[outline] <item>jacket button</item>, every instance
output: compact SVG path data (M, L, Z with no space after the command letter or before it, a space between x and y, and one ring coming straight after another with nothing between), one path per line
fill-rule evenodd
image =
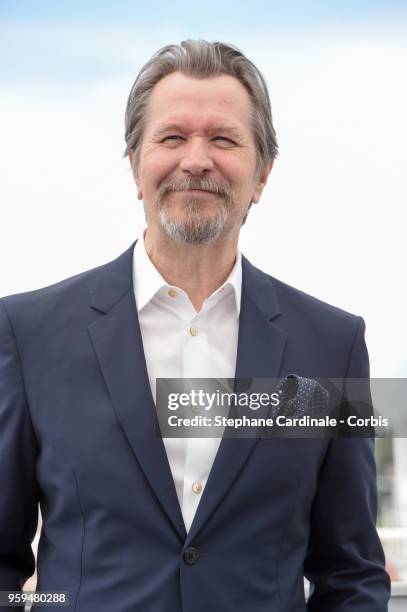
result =
M185 563L189 565L193 565L194 564L198 561L199 557L199 554L196 548L190 547L185 550L183 554L183 558Z

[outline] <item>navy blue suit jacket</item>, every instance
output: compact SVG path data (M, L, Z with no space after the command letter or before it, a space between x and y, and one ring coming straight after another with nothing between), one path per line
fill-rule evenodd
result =
M37 565L39 590L69 591L71 612L335 612L386 612L389 588L381 545L376 532L376 477L372 439L223 439L190 531L186 533L164 445L155 432L155 410L148 379L132 284L132 246L111 262L48 287L3 298L0 303L0 590L18 590L35 569L30 543L36 530L39 502L43 518ZM236 377L277 377L291 373L311 377L368 377L369 371L363 320L311 297L263 273L243 258L243 280ZM308 603L304 602L303 575L313 583Z

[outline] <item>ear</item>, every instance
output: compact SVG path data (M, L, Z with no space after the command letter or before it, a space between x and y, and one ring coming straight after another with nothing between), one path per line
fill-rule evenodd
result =
M262 192L264 188L267 183L268 178L273 166L273 160L271 163L267 164L265 168L258 179L251 199L252 203L258 203L260 199Z
M129 151L129 154L128 152L133 177L137 187L137 198L142 201L142 196L141 183L138 171L138 164L136 163L136 159L133 151Z

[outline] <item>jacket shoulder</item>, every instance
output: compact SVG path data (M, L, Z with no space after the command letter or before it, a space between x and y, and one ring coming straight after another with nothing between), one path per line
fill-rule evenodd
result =
M0 297L0 298L7 310L11 310L18 309L20 306L25 308L36 305L41 303L45 304L50 301L62 298L68 294L88 285L95 276L106 264L103 264L96 267L76 274L46 286L22 292L12 294Z
M295 287L291 286L272 276L266 274L272 283L275 289L279 301L283 311L286 308L295 308L303 312L304 316L309 316L341 322L346 323L355 324L356 320L361 317L324 301Z
M340 322L352 324L360 320L358 316L324 301L284 282L253 265L244 255L242 260L243 268L243 274L245 290L260 304L265 312L271 310L273 314L278 314L291 319L303 320L309 318L314 318L320 321Z
M285 353L286 362L290 364L289 369L295 369L304 376L314 377L317 371L319 377L332 377L341 378L351 374L355 377L359 377L359 372L366 372L368 368L367 352L364 340L365 324L363 318L326 302L292 286L254 267L246 261L243 268L246 278L246 290L251 300L257 304L274 328L284 333L286 338ZM353 367L355 360L355 355L364 367Z
M33 321L38 317L42 319L53 312L60 306L74 310L77 307L81 307L85 303L89 304L91 294L102 281L105 286L120 287L130 286L131 280L133 243L126 251L113 260L43 287L28 291L7 295L0 299L7 312L17 317L21 314L24 319L29 318Z

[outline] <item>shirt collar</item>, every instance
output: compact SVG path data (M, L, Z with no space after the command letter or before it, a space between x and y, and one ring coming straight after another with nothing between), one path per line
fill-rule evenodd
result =
M145 230L144 229L135 245L133 253L133 283L136 302L138 313L151 301L159 290L163 287L170 287L161 275L150 259L145 248L144 239ZM222 286L216 289L215 293L229 285L233 289L237 318L240 314L241 292L242 286L242 255L238 246L235 264L230 274Z

